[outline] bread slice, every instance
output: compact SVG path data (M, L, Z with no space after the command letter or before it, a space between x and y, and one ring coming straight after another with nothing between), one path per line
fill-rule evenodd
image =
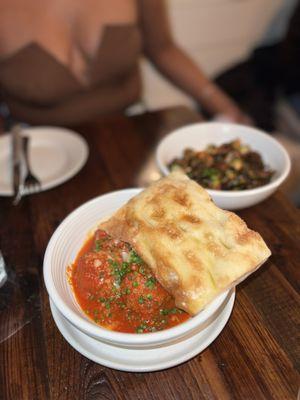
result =
M113 237L120 239L129 243L149 266L162 286L174 296L177 307L181 308L192 315L196 314L222 292L234 286L240 282L264 263L271 253L261 236L256 232L248 229L244 221L234 213L220 209L214 204L206 190L180 172L173 172L168 176L154 183L132 199L120 209L107 221L102 223L100 227Z

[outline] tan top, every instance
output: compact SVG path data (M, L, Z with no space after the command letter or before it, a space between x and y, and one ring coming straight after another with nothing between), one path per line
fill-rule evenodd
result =
M138 59L141 52L141 36L138 25L131 24L106 26L102 35L101 43L93 59L87 60L88 69L86 83L82 81L67 67L37 43L30 43L12 55L0 62L0 79L1 97L8 105L13 115L21 120L34 124L49 124L68 125L80 123L94 118L103 113L103 106L108 112L119 107L115 102L114 91L123 86L122 96L127 99L129 104L137 100L140 95L140 82L138 70ZM121 104L124 108L124 100Z

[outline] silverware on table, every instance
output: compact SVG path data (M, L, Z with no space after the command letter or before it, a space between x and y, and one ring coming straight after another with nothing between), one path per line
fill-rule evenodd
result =
M6 283L7 279L7 275L5 263L1 250L0 251L0 288Z
M39 180L31 171L29 157L29 149L30 137L26 136L25 135L22 139L23 154L24 156L24 162L26 170L26 174L24 180L24 192L27 193L34 193L40 190L41 186L41 184Z
M22 164L21 166L22 160L22 139L21 128L19 124L15 124L11 130L12 140L12 157L13 179L13 187L14 197L13 204L16 205L18 204L22 196Z

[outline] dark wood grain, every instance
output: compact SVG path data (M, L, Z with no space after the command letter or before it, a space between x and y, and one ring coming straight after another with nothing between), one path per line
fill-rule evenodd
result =
M193 400L204 399L296 399L299 382L300 357L299 316L300 253L300 222L299 211L291 205L280 191L260 205L238 212L250 227L260 232L272 250L273 255L267 263L238 287L236 301L232 315L224 330L211 346L190 361L165 371L139 374L116 371L94 363L79 354L66 342L57 329L52 318L42 275L43 256L50 237L63 218L79 205L94 197L116 189L145 185L158 176L153 153L159 139L174 128L199 120L199 116L186 108L176 108L129 118L120 115L104 118L76 129L88 139L90 155L86 165L76 176L64 184L53 189L24 199L18 207L13 207L9 198L0 198L0 246L15 284L8 296L9 312L1 311L0 323L8 330L13 326L17 328L15 334L0 343L0 400L47 399L55 400L134 399L142 400L189 399Z

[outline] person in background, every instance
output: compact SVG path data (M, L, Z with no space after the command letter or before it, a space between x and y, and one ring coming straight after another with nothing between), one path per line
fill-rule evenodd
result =
M300 116L300 0L285 0L282 4L282 6L267 30L265 37L257 48L255 48L248 59L236 65L219 75L216 79L216 84L221 87L235 99L251 117L257 126L269 132L276 130L276 102L280 96L285 97L291 101Z
M196 100L210 114L222 114L232 121L249 122L248 118L235 103L217 85L210 81L196 64L175 44L170 31L164 0L57 0L47 1L27 0L26 4L20 0L0 0L1 7L0 24L0 101L5 104L14 118L32 124L75 125L95 118L101 115L123 110L140 100L142 91L141 79L139 69L139 58L142 53L151 61L162 74Z

